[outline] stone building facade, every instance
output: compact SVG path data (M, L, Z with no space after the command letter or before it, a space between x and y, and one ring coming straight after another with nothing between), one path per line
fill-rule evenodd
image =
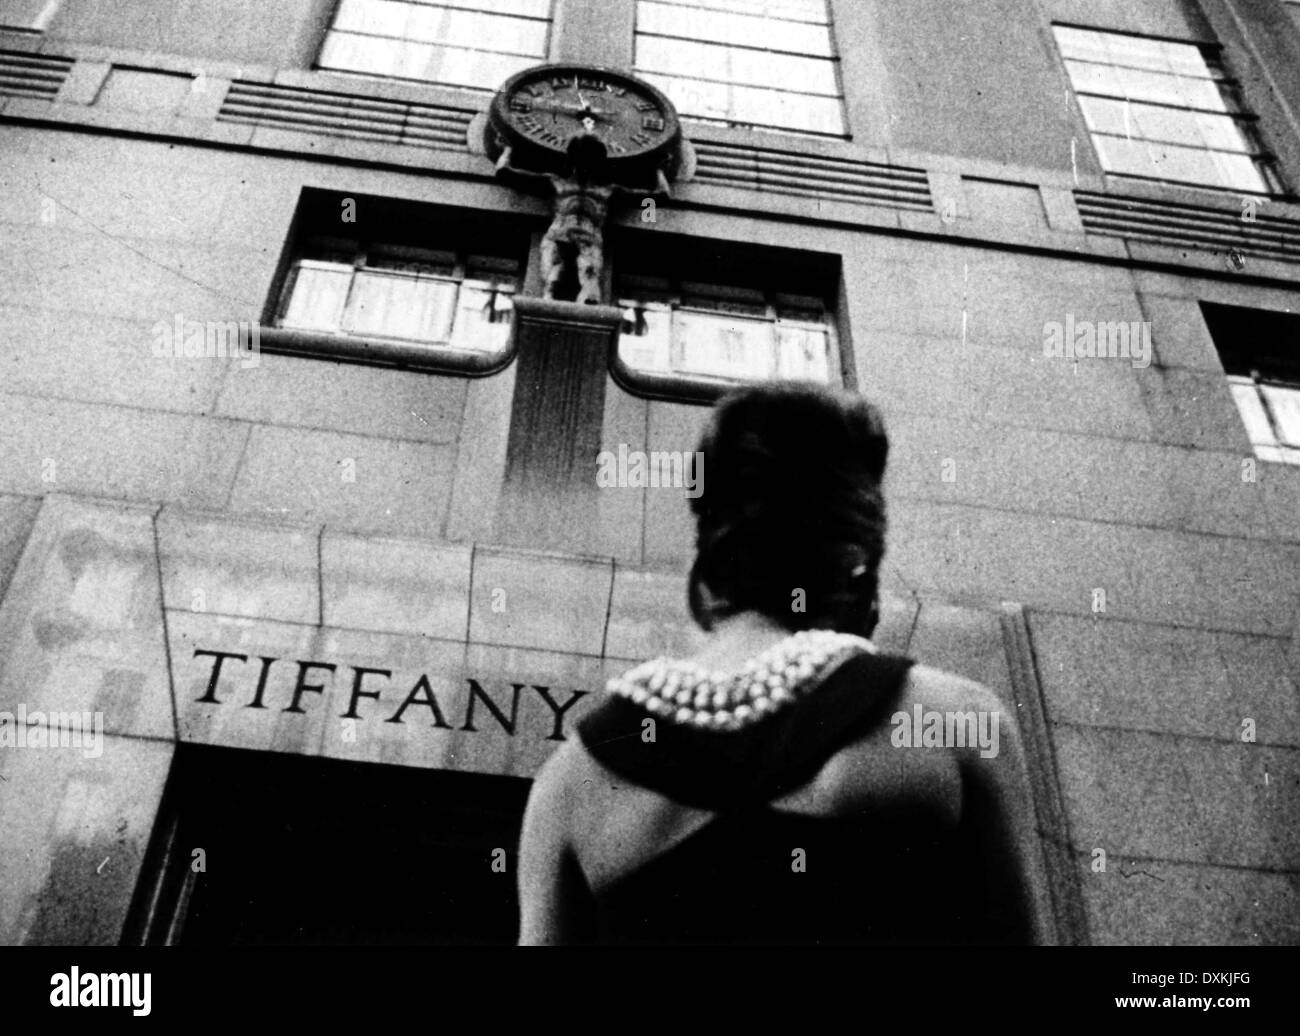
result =
M684 593L694 534L681 487L597 486L593 454L692 452L720 374L691 370L688 349L630 351L631 323L607 351L575 347L562 326L510 339L510 293L536 295L548 202L501 182L472 141L493 89L519 67L564 62L635 71L673 98L694 149L693 171L666 200L616 211L608 233L611 293L669 284L672 328L694 284L715 276L773 327L813 328L827 376L881 405L892 437L882 645L988 683L1024 729L1058 941L1104 943L1295 943L1300 921L1300 402L1300 19L1280 0L821 0L382 2L371 0L141 0L128 4L1 1L0 33L0 707L15 736L0 752L0 938L12 943L389 938L488 941L513 938L513 858L527 780L614 671L692 643ZM423 300L473 291L485 344L397 345L378 314L400 272ZM54 748L72 717L101 718L102 740ZM362 881L368 913L332 892ZM1130 354L1094 346L1125 332ZM731 376L749 376L744 335Z

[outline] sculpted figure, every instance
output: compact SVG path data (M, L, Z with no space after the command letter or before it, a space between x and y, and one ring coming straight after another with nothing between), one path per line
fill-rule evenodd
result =
M578 288L574 301L587 304L601 304L604 266L603 233L611 201L616 193L631 196L668 195L668 180L661 169L658 174L658 188L654 191L638 190L607 182L603 177L604 147L595 136L579 136L570 146L571 165L566 175L517 168L512 163L512 148L505 147L496 163L497 175L548 181L554 196L554 216L541 244L545 299L555 299L562 285L569 281L576 281Z

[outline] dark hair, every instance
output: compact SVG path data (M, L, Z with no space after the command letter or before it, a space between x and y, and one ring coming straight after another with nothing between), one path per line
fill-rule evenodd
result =
M808 383L769 383L736 390L720 400L699 445L701 493L690 502L697 521L697 555L690 574L690 609L696 621L707 631L718 618L752 609L793 630L823 627L869 637L878 619L878 569L884 550L885 512L881 486L889 446L880 413L861 396Z

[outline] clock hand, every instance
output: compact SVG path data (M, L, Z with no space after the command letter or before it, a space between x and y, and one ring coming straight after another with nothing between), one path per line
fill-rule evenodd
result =
M573 105L568 105L555 102L534 102L532 106L534 110L589 115L599 118L607 114L606 109L593 109L589 105L581 107Z
M586 99L580 87L578 78L575 75L575 91L584 110L597 113L601 113L605 110L591 107L590 101Z

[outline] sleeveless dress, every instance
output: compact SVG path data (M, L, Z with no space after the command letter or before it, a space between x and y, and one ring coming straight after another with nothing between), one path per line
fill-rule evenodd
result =
M642 722L652 714L623 696L612 696L577 725L578 736L593 758L620 777L685 805L716 813L701 829L594 894L596 941L611 943L890 943L936 944L1021 942L1027 939L1015 919L995 915L980 888L980 832L910 806L879 807L842 817L813 817L774 809L770 802L808 783L836 752L882 725L895 710L911 659L861 651L850 656L788 707L734 732L701 729L657 717L654 743L642 740Z

